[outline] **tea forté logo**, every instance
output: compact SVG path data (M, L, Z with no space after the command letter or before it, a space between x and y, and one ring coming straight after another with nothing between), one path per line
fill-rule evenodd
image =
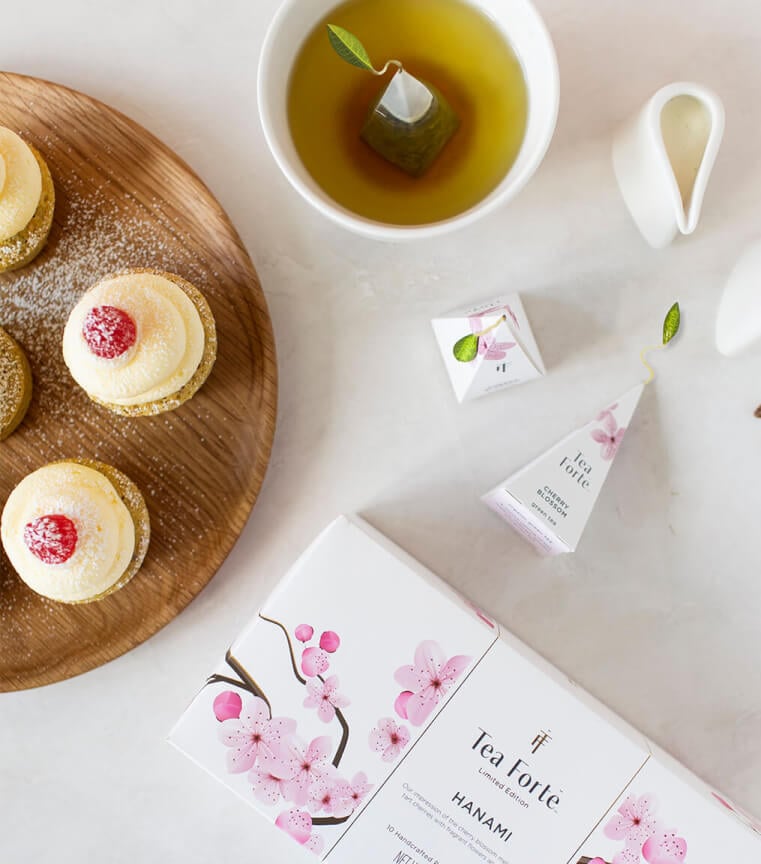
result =
M546 731L540 730L531 743L532 749L532 754L536 754L539 749L549 743L552 739L550 732L551 730Z

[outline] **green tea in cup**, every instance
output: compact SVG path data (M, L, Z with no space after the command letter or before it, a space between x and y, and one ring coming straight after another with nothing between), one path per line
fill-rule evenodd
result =
M311 32L296 55L289 81L288 118L295 149L314 180L335 202L363 217L390 224L417 225L446 220L473 207L500 184L518 156L526 129L528 105L527 89L520 62L504 34L484 13L464 0L350 0L330 12ZM383 64L392 58L399 62L382 76L368 75L339 59L327 34L327 25L357 36L368 55ZM400 82L414 95L417 84L431 94L430 108L406 124L388 107Z

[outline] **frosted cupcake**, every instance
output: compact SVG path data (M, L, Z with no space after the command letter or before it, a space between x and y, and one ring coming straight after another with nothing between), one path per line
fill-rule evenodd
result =
M0 272L16 269L24 266L33 260L45 245L52 224L55 198L53 182L48 167L39 153L10 129L0 126Z
M6 331L0 328L0 442L8 437L22 421L29 405L32 393L32 380L30 367L26 356L21 348Z
M214 319L206 299L192 284L175 275L155 270L130 270L106 278L89 290L72 310L64 331L63 356L71 374L92 400L117 413L130 416L156 414L177 408L193 395L208 377L216 357L217 340Z
M37 470L23 479L9 496L0 521L0 535L4 549L21 579L36 592L51 599L66 603L83 603L101 599L122 587L138 572L147 550L150 534L149 518L143 497L133 481L111 466L87 459L52 463Z

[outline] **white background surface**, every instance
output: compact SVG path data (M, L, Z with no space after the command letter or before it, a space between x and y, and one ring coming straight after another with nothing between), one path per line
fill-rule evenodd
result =
M761 595L758 517L761 494L761 422L751 415L761 399L761 348L730 362L714 352L713 329L722 283L741 249L756 234L761 206L761 103L758 96L761 13L756 2L538 0L557 47L561 73L561 106L557 133L541 171L517 200L480 224L451 238L396 249L349 236L312 213L280 176L265 147L257 119L255 80L259 48L276 0L9 3L1 6L0 63L4 68L52 79L83 90L121 109L167 142L203 176L237 225L260 273L274 322L280 370L280 418L271 465L260 500L236 549L204 593L162 633L121 659L75 680L0 698L0 861L9 862L281 861L296 855L290 842L162 741L209 668L297 554L338 511L356 511L471 597L613 708L751 811L761 814ZM682 302L684 333L679 345L657 357L660 376L646 393L577 554L545 561L480 503L477 497L633 384L642 373L637 351L659 334L663 314L674 298ZM660 253L641 241L619 197L608 159L611 131L663 82L690 77L716 89L726 102L727 130L696 235ZM453 399L430 329L430 317L505 290L521 290L550 374L545 379L459 407Z

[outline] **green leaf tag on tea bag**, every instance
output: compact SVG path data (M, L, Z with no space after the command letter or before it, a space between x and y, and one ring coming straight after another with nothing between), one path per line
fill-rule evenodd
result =
M398 60L389 60L380 71L375 69L366 50L357 37L338 25L327 25L329 40L336 53L349 64L382 76L392 64L399 68L388 84L379 94L369 111L360 137L382 157L415 178L424 174L451 138L459 126L459 119L441 92L432 85L409 74Z

